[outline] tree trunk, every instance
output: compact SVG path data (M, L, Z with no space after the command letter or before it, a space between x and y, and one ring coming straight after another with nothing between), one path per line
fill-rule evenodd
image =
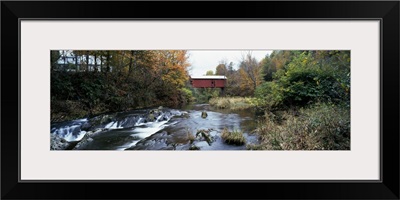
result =
M107 58L106 56L107 65L106 63L107 68L106 72L108 73L110 70L110 66L109 62L110 58L110 51L107 51Z
M79 70L78 63L78 57L76 53L75 56L75 67L77 72Z
M131 75L131 73L133 69L133 58L135 55L135 53L132 49L131 53L130 62L129 60L129 65L128 74L126 79L128 79ZM134 60L135 64L136 66L136 56Z
M89 71L89 51L87 51L86 54L86 69L88 73Z
M98 54L94 53L94 70L97 71L98 71L97 68L97 55Z
M103 70L103 55L100 55L100 72L104 71Z

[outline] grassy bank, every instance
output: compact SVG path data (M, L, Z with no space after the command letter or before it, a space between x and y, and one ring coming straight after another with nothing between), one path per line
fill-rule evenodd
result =
M269 113L265 115L265 119L259 123L258 129L256 131L258 134L262 144L256 145L248 145L247 148L251 150L350 150L350 108L335 105L323 104L316 104L306 108L301 108L295 111L284 111L278 114Z
M223 109L240 110L251 108L255 106L256 105L252 103L254 100L254 98L242 97L219 97L215 98L211 98L209 101L209 104L217 108Z
M263 118L259 123L255 133L259 135L260 144L248 144L247 147L250 150L350 150L350 108L347 106L343 106L330 103L316 103L308 106L300 107L293 107L289 109L281 110L272 112L267 109ZM231 97L219 97L217 98L212 98L209 103L211 105L221 109L226 109L237 110L256 107L257 98ZM226 131L221 135L225 140L229 136L234 137Z

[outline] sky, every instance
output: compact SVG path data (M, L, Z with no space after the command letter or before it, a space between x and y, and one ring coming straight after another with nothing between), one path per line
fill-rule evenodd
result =
M191 64L191 69L188 73L192 76L200 76L205 75L208 70L213 70L214 74L217 66L221 60L226 60L228 63L233 62L235 70L238 68L238 64L243 56L241 55L246 55L248 51L240 50L212 50L214 51L206 50L188 50L189 57L189 61ZM252 50L251 52L254 57L259 61L265 57L266 55L271 53L273 51L267 50Z

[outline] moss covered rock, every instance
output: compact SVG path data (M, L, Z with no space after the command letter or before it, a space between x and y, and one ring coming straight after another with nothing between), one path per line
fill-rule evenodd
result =
M202 119L203 118L207 118L208 115L207 112L203 111L201 114Z

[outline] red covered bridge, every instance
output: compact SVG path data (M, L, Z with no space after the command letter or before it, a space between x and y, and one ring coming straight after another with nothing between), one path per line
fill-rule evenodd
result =
M225 88L226 80L227 78L224 76L194 76L190 77L190 82L193 88L220 88L224 89Z

